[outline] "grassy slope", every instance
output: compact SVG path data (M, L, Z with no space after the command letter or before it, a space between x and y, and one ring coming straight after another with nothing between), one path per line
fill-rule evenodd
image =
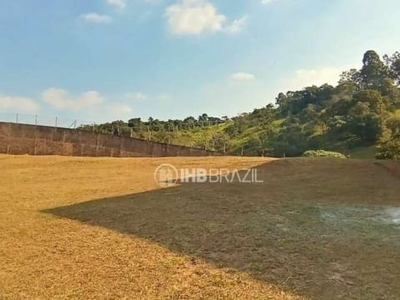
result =
M194 130L188 131L180 131L176 138L175 143L187 146L195 146L200 144L204 144L205 137L209 137L216 133L220 133L230 124L228 123L217 126L213 126L204 128L199 128ZM262 128L256 126L249 128L243 133L239 136L230 140L231 149L240 149L241 147L246 145L251 138L258 135L262 133ZM373 159L376 152L376 147L375 146L371 147L360 147L344 151L345 154L351 156L351 158L364 159ZM278 127L285 120L281 119L273 122L273 126ZM340 152L343 147L338 146L336 150ZM400 110L396 113L400 116Z
M232 123L228 122L227 123L209 127L202 128L198 128L194 130L184 131L179 132L176 138L175 143L189 146L204 145L204 141L207 137L210 139L213 134L222 133L226 127ZM240 136L230 139L231 149L239 149L247 144L249 140L263 132L261 126L254 126L247 129ZM353 158L364 159L373 159L376 152L376 147L361 147L353 149L348 149L344 150L340 143L335 148L334 144L333 146L338 152L343 152L347 155L349 155ZM277 128L284 122L284 118L273 121L272 125ZM394 117L400 118L400 110L396 110L392 115ZM320 134L317 127L315 134Z
M221 133L229 124L229 122L226 122L228 123L216 125L208 127L201 128L197 128L193 130L181 131L178 132L176 138L176 143L183 145L192 147L200 144L204 144L205 139L209 139L211 138L213 134Z
M183 131L179 131L175 139L175 143L187 146L193 146L201 144L204 144L204 140L207 138L211 138L213 134L223 133L225 128L232 124L230 121L226 122L226 123L203 128L197 128L193 130ZM229 141L231 149L239 149L244 146L255 136L262 133L262 128L258 126L247 128L247 130L237 137L233 138ZM285 120L283 119L273 121L273 126L278 127Z
M400 231L390 223L380 222L387 205L399 206L400 180L372 161L318 159L298 159L276 160L257 158L157 158L117 159L11 156L0 156L1 171L0 202L0 299L264 299L397 299L400 292ZM172 163L178 167L227 168L231 169L258 166L258 177L265 183L254 184L226 183L186 184L160 190L153 179L153 171L160 163Z

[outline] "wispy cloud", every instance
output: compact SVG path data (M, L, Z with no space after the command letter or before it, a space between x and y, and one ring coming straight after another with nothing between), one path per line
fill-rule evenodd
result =
M0 111L3 112L17 113L21 112L26 113L32 113L37 112L40 110L40 106L37 102L32 99L25 97L20 97L4 96L0 95Z
M91 108L104 102L104 98L100 94L99 92L95 91L89 91L84 93L79 96L75 97L69 95L67 91L62 89L56 88L49 88L42 93L42 97L45 102L55 108L60 109L77 110Z
M231 24L226 27L225 27L224 31L231 34L235 34L241 32L244 26L246 25L248 17L247 16L243 16L242 18L235 20Z
M107 3L110 5L115 7L119 9L124 9L126 6L126 0L107 0Z
M232 80L241 81L251 81L255 79L255 75L250 73L242 72L238 72L230 75L230 77Z
M95 13L89 13L82 16L81 17L84 21L92 23L110 23L113 21L111 17L108 15L101 14Z
M136 101L143 101L148 99L150 97L147 95L142 93L134 92L130 92L132 93L127 93L126 92L125 97L127 100Z
M331 67L320 68L310 69L300 69L294 72L293 76L285 80L282 85L289 89L300 89L304 88L308 86L316 85L318 86L326 83L333 85L337 84L340 78L341 73L346 70L354 68L359 68L359 65L345 65L347 66Z
M66 90L58 88L50 88L42 92L42 100L51 107L59 111L65 112L67 111L75 113L79 113L84 116L86 120L115 120L130 117L133 111L132 107L128 104L123 102L112 101L101 95L101 93L95 90L83 92L81 95L72 95Z
M260 3L264 5L270 4L272 2L276 0L260 0Z

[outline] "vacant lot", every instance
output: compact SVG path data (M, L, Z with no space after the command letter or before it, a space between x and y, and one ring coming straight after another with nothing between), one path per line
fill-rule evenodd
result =
M208 158L116 159L10 156L0 156L0 299L398 299L400 292L400 181L396 174L372 161L299 159L275 160L256 158ZM224 168L234 169L256 167L262 183L186 183L162 189L154 181L153 172L161 163L171 163L177 167Z

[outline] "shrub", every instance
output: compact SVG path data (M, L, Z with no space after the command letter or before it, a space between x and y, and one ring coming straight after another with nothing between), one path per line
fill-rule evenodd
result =
M386 142L380 144L377 148L377 153L375 154L375 158L381 160L400 160L400 139L396 140L393 139Z
M336 152L321 150L309 150L303 153L303 157L324 157L337 158L346 159L347 157L343 154Z

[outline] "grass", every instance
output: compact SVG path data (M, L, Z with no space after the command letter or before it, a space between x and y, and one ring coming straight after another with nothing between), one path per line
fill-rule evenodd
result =
M225 128L229 126L231 123L229 120L228 122L216 125L205 127L192 129L192 130L179 131L175 138L176 143L191 147L198 146L204 146L206 142L211 140L213 135L223 133Z
M0 196L0 299L339 299L397 299L400 292L400 230L385 215L385 208L400 206L399 177L371 161L323 159L294 159L278 160L259 158L216 157L202 158L154 158L116 159L12 156L0 156ZM264 183L181 184L161 189L153 180L153 170L162 163L171 163L178 167L225 168L234 169L257 167L258 176Z
M370 146L372 147L362 147L354 149L353 148L350 152L349 150L349 154L351 158L362 159L374 159L377 150L375 146Z

